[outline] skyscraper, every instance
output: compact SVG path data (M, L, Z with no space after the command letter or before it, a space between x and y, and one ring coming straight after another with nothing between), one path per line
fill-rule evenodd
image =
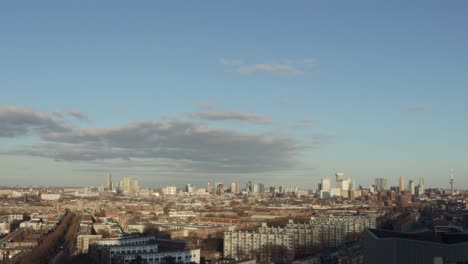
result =
M232 182L231 185L231 193L239 193L239 187L238 183L234 182Z
M348 191L349 189L349 187L352 181L350 177L346 178L344 177L344 173L340 172L336 173L336 188L339 188L341 193L341 191Z
M400 192L404 192L405 190L405 185L404 178L405 177L401 176L399 178L399 190Z
M376 178L375 181L375 191L380 192L378 191L388 190L388 182L387 178Z
M185 188L185 192L190 193L194 192L193 191L193 185L191 184L186 184Z
M123 193L126 195L133 195L137 192L139 191L139 187L138 180L137 178L124 177L122 185L123 185Z
M424 194L425 190L424 182L424 178L422 177L420 177L419 180L419 185L417 187L417 195L421 195Z
M265 193L265 187L263 183L259 183L258 186L259 184L259 193Z
M329 178L322 178L321 181L321 185L320 190L322 190L329 191L331 188L331 182Z
M107 190L110 191L112 190L112 180L110 172L107 176Z
M132 194L134 194L138 192L139 192L139 183L138 178L132 178Z
M224 193L224 187L222 183L217 183L216 188L216 194L219 195L223 195Z
M260 193L260 187L258 183L254 183L253 186L253 188L252 193L256 194Z
M410 180L409 183L409 190L413 196L414 194L415 196L415 185L413 180Z
M123 190L124 194L128 195L130 193L131 185L131 178L126 176L125 178L124 176L123 183Z
M451 188L451 196L455 195L454 194L454 176L453 169L451 169L451 178L450 182Z

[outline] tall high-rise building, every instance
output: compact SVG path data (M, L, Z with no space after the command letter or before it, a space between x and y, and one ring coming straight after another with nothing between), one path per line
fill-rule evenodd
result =
M231 185L231 193L239 193L239 184L236 182L232 182Z
M265 187L263 183L259 183L258 186L259 184L259 193L265 193Z
M260 193L260 187L258 183L254 183L252 186L252 193L256 194Z
M107 187L107 190L110 191L112 190L112 180L110 172L107 176L107 185L106 183Z
M193 185L191 184L186 184L185 188L185 192L190 193L192 193L194 188L193 189Z
M410 180L409 183L409 190L413 196L414 194L415 196L416 191L415 193L415 184L413 180Z
M419 184L416 189L416 195L423 195L425 191L424 180L423 176L422 178L421 176L419 179Z
M125 178L124 176L123 183L123 190L124 194L128 195L130 193L131 185L131 178L126 176Z
M163 188L162 187L162 191L163 195L175 195L177 194L177 190L176 186L167 186Z
M132 178L132 184L133 192L139 192L139 182L138 178Z
M349 187L352 181L350 177L346 178L344 177L344 173L340 172L336 173L336 188L339 188L341 193L341 191L348 191L349 189Z
M217 183L216 188L216 194L219 195L223 195L224 193L224 185L221 183Z
M247 185L246 183L246 188L248 192L253 192L253 185L252 181L248 181Z
M399 178L399 190L400 192L404 192L405 190L405 185L404 178L405 177L401 176Z
M386 178L376 178L375 181L375 191L379 192L380 191L387 190L389 189L388 184L388 179Z
M329 191L331 188L331 182L329 178L322 178L321 180L321 184L320 191L324 190L325 191Z
M213 187L210 181L209 183L208 181L207 186L207 191L208 193L212 193L213 191Z
M455 195L454 194L454 176L453 169L451 169L451 178L450 182L451 188L451 196Z
M122 182L122 190L125 196L126 195L133 195L139 191L139 185L138 180L137 178L125 177L124 178Z

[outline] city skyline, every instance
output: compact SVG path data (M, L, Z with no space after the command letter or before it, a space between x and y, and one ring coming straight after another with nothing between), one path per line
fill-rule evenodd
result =
M202 183L223 181L228 187L233 181L241 183L250 180L277 185L296 185L314 189L322 178L333 178L338 170L364 186L372 184L375 178L388 178L390 186L397 186L402 175L406 189L410 179L417 185L422 176L426 187L450 188L450 168L454 169L454 189L468 188L468 165L464 151L468 146L468 124L463 121L468 109L468 80L465 73L468 68L466 2L458 1L443 3L437 1L385 2L360 1L342 4L338 9L325 1L285 3L261 1L250 3L221 3L213 2L176 4L143 2L131 8L125 2L86 2L78 8L76 4L53 2L25 7L17 3L0 3L0 32L2 36L0 70L0 167L0 183L8 185L29 185L86 186L104 183L108 172L115 178L138 177L142 186L160 186L191 183L201 187Z

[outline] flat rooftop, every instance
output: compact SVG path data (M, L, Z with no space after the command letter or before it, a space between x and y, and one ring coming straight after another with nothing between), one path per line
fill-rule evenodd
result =
M459 231L454 229L447 232L442 232L428 231L413 233L405 233L386 230L374 229L367 229L369 233L373 235L377 238L383 239L388 238L395 238L412 240L429 242L436 243L447 244L451 244L468 243L468 233Z

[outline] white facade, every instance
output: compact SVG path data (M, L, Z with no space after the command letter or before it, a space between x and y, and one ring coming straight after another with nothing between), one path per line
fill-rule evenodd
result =
M156 252L144 253L144 252L136 254L124 254L124 263L129 263L133 260L138 256L141 256L144 261L149 264L155 264L164 263L164 259L167 257L173 257L176 263L188 264L189 262L196 263L200 263L200 249L189 249L185 250L166 252Z
M331 188L330 192L330 196L332 197L337 196L341 196L341 189L339 188Z
M162 188L162 191L163 195L175 195L177 194L177 190L176 186L169 186Z
M98 246L104 246L102 247L109 246L118 246L137 245L142 245L149 242L150 240L154 240L156 238L152 237L144 237L134 236L136 237L116 238L102 239L97 242Z
M41 200L52 201L57 201L61 198L61 194L51 193L42 193L41 196Z
M111 264L118 258L123 259L124 263L128 263L140 256L145 263L152 264L164 263L166 257L173 257L176 263L180 263L187 264L191 262L194 263L200 263L200 249L184 249L159 252L159 245L154 242L154 237L127 237L129 238L109 239L103 239L98 241L97 244L99 248L107 248L109 251L109 264Z
M4 223L0 223L0 234L5 234L10 232L10 224L5 222Z
M89 249L89 246L100 239L102 239L102 235L78 235L76 240L77 248L79 253L87 253Z
M338 216L328 215L310 219L310 223L302 224L294 223L292 220L283 227L268 227L265 223L255 232L237 232L233 230L224 233L224 257L238 259L256 259L260 261L279 262L286 262L295 258L295 253L299 255L310 252L316 252L324 248L337 247L342 246L345 242L355 240L355 236L362 233L365 228L375 228L376 222L376 215L350 215ZM274 249L283 251L284 256L279 256Z
M239 184L235 182L232 182L231 185L231 192L234 193L239 193Z
M265 261L285 262L285 261L294 259L294 240L292 234L276 233L269 230L262 232L254 232L236 231L232 230L224 233L224 258L232 258L237 260L242 259L255 259ZM281 253L281 256L275 256L273 252Z
M322 179L321 180L321 192L322 190L325 191L330 191L331 187L331 182L329 178L324 178Z

